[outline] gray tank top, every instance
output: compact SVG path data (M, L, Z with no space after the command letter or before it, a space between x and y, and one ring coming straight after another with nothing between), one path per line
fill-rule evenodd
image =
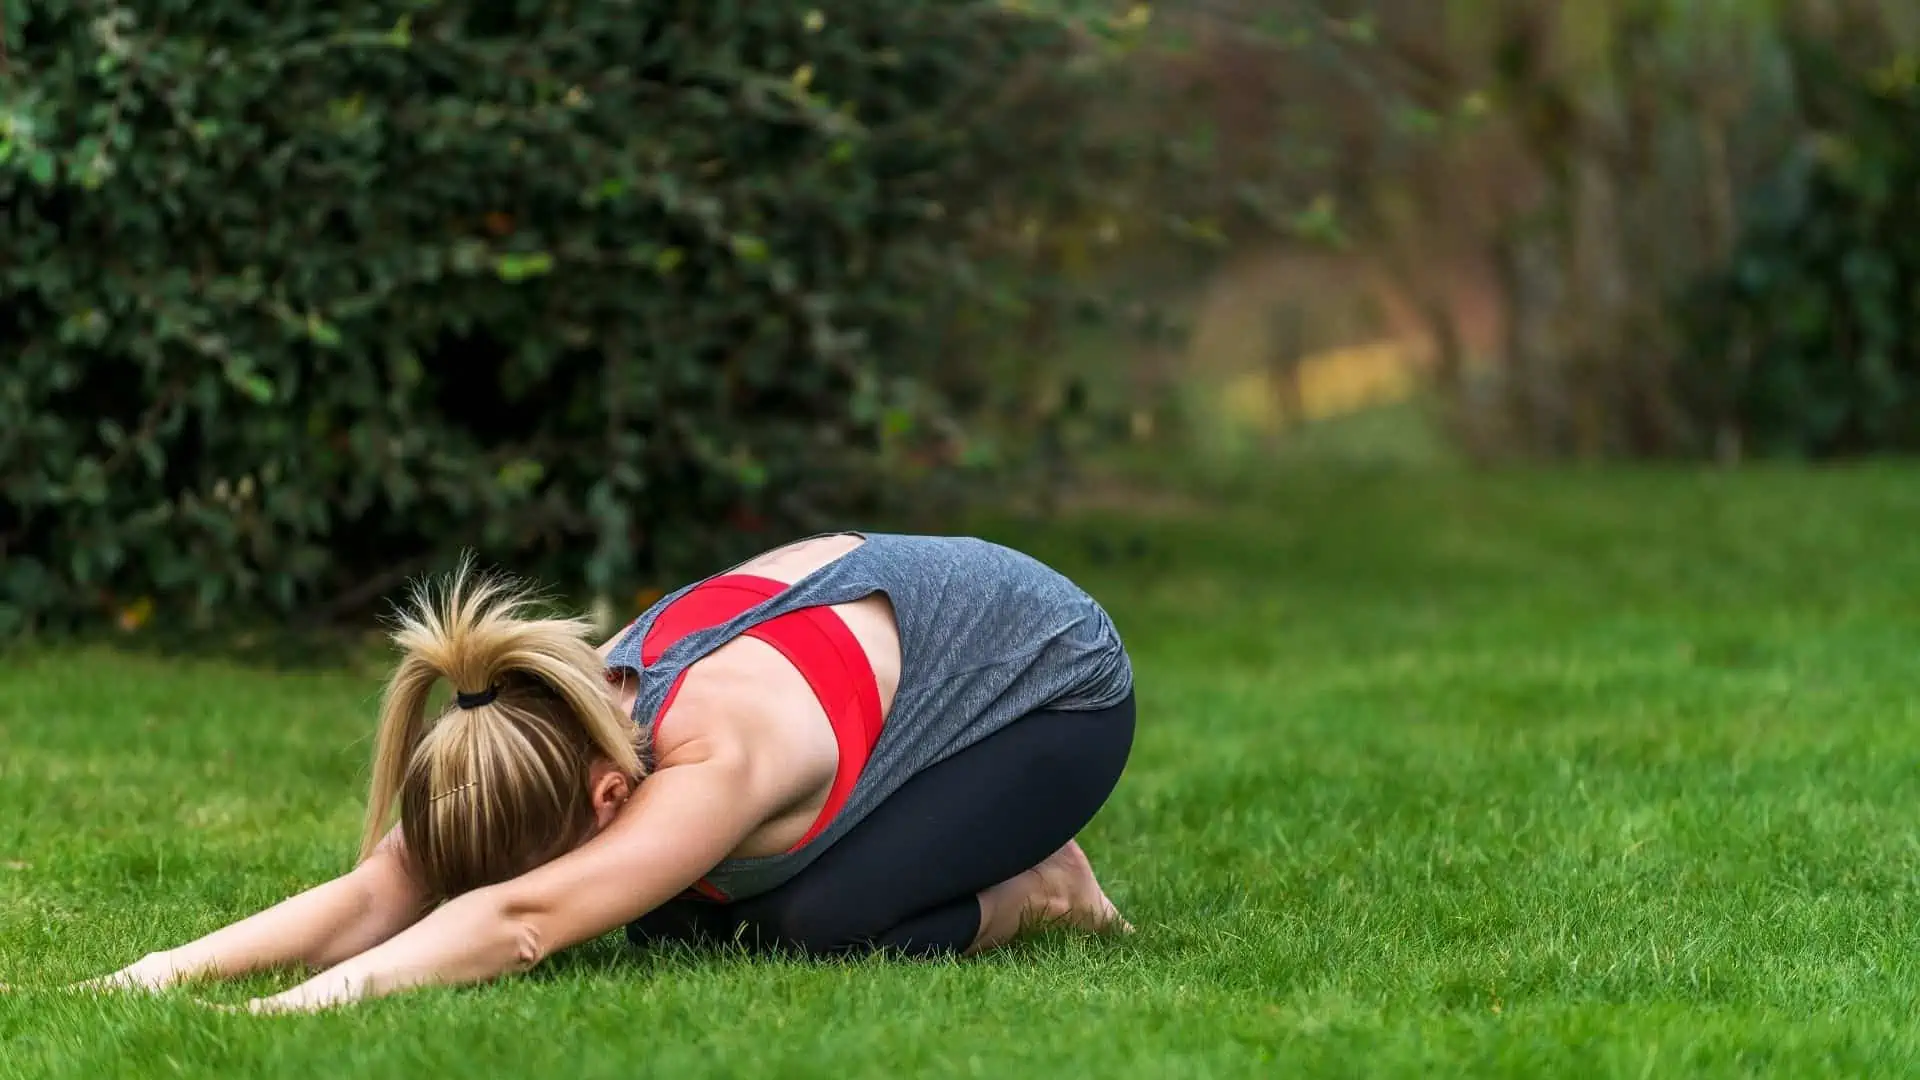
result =
M877 744L848 799L827 827L801 849L771 856L724 861L706 879L732 900L763 893L793 878L911 777L1035 710L1094 711L1120 704L1132 690L1132 668L1116 629L1104 609L1070 580L1028 555L980 539L851 532L866 542L765 602L725 623L682 637L650 665L642 665L641 644L660 611L699 584L686 585L653 604L615 644L606 664L637 674L639 685L633 716L645 751L667 691L692 664L759 623L802 608L849 603L880 592L891 601L899 628L902 662L900 682Z

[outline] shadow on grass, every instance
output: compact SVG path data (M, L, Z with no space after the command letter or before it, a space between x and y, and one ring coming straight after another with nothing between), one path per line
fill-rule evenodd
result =
M992 952L971 959L948 954L920 958L891 952L857 951L832 955L807 954L793 948L759 947L744 941L667 941L635 945L618 932L548 959L525 976L536 982L548 983L585 978L639 978L720 968L759 967L811 970L861 968L879 965L911 968L968 965L1041 964L1091 948L1103 952L1132 953L1141 942L1138 937L1098 937L1067 929L1039 931ZM1196 939L1177 951L1203 953L1212 951L1209 945Z
M643 979L666 974L742 964L790 964L806 961L801 955L754 950L741 943L701 942L659 942L639 946L628 941L621 930L550 957L522 977L540 985L591 978Z

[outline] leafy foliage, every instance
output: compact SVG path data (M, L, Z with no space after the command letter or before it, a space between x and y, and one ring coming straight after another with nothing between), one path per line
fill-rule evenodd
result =
M343 611L465 546L567 587L611 595L761 543L756 528L833 526L886 503L891 455L938 419L939 401L922 392L927 340L959 308L986 309L978 230L1020 197L1016 165L1042 156L1061 112L1033 113L1033 86L1072 77L1073 25L959 0L482 3L418 0L260 6L223 0L6 0L0 100L0 631L86 620L146 598L203 617L229 603Z
M1754 454L1822 458L1879 452L1920 450L1920 339L1912 332L1920 307L1920 148L1920 59L1912 56L1863 75L1828 56L1810 53L1806 64L1818 134L1748 209L1745 233L1728 267L1693 288L1680 311L1694 362L1686 369L1693 406L1729 441Z

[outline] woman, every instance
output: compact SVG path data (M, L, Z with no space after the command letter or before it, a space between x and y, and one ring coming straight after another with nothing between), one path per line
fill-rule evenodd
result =
M1033 558L979 539L843 533L794 542L669 595L596 651L582 621L532 616L525 594L460 570L438 598L419 591L394 636L403 653L383 701L361 860L353 871L189 945L145 958L101 983L149 987L301 963L322 973L285 993L251 1003L257 1011L319 1008L426 984L462 984L529 969L553 953L623 926L633 942L717 941L821 955L880 950L912 956L975 955L1038 926L1064 924L1095 932L1127 931L1074 838L1110 796L1130 753L1135 718L1131 665L1111 620L1086 593ZM429 695L444 680L457 694L429 719Z

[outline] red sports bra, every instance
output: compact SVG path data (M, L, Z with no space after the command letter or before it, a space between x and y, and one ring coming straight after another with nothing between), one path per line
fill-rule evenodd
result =
M758 624L743 633L777 648L805 678L832 725L838 748L836 772L822 811L792 850L802 847L824 830L851 794L880 735L884 720L877 680L859 642L832 607L801 608ZM723 623L787 590L787 584L755 575L731 574L710 579L692 588L660 612L642 641L641 662L649 666L684 636ZM655 738L668 717L685 674L670 687L651 729ZM710 899L727 899L704 880L695 889Z

